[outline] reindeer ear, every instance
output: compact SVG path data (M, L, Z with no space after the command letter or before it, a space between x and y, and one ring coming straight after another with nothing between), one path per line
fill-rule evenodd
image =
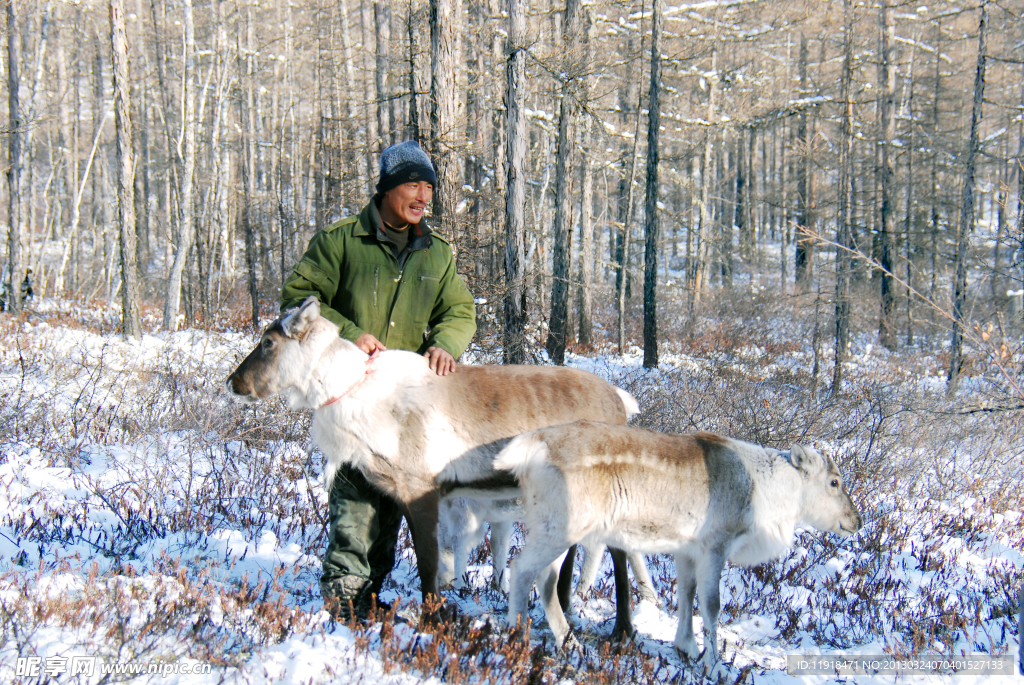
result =
M790 453L790 461L795 468L808 475L819 472L825 468L825 463L822 455L811 447L794 444L791 448Z
M314 296L310 296L297 308L292 310L282 319L281 324L286 335L291 338L295 338L300 337L305 334L313 323L320 315L320 307L319 300Z

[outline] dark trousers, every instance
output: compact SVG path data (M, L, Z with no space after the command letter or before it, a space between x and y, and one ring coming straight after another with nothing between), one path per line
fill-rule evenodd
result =
M370 484L359 470L347 464L339 468L331 485L329 497L328 544L323 561L322 581L330 581L345 576L357 576L370 580L372 592L379 593L384 580L394 567L397 541L402 514L397 504Z

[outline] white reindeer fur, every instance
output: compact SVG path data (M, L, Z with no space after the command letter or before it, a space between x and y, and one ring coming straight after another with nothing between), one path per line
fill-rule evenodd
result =
M787 453L709 434L689 436L666 435L629 427L580 422L528 432L512 440L495 460L495 468L511 470L522 488L528 541L513 567L508 619L510 626L525 616L531 586L537 580L548 621L560 647L568 636L568 626L554 593L555 574L566 549L572 544L607 545L638 553L674 553L677 564L680 618L674 645L690 659L699 655L690 617L695 594L698 590L705 634L705 664L716 663L720 576L726 559L741 565L758 565L782 553L792 542L796 525L802 523L848 536L860 527L860 517L847 495L835 464L810 448L796 445Z

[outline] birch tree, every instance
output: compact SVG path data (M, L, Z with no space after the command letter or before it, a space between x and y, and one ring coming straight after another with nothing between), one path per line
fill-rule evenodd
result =
M183 0L183 14L184 42L183 46L184 78L182 94L183 126L182 135L184 146L180 184L180 221L174 259L168 279L163 324L164 330L177 330L183 275L193 240L194 222L194 175L196 160L195 42L192 0Z

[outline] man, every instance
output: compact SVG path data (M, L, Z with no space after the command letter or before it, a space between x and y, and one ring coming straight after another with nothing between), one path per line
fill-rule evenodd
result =
M428 227L422 216L432 197L436 174L429 157L414 140L388 147L382 154L376 195L357 217L350 217L330 225L312 238L306 252L282 287L281 310L296 306L311 294L320 299L321 315L338 325L341 335L369 354L390 348L422 353L438 376L456 372L456 362L476 331L474 300L457 272L449 243ZM366 618L372 602L394 565L398 532L402 515L395 503L368 484L358 469L342 466L329 489L328 541L320 584L325 604L336 608L339 618Z

